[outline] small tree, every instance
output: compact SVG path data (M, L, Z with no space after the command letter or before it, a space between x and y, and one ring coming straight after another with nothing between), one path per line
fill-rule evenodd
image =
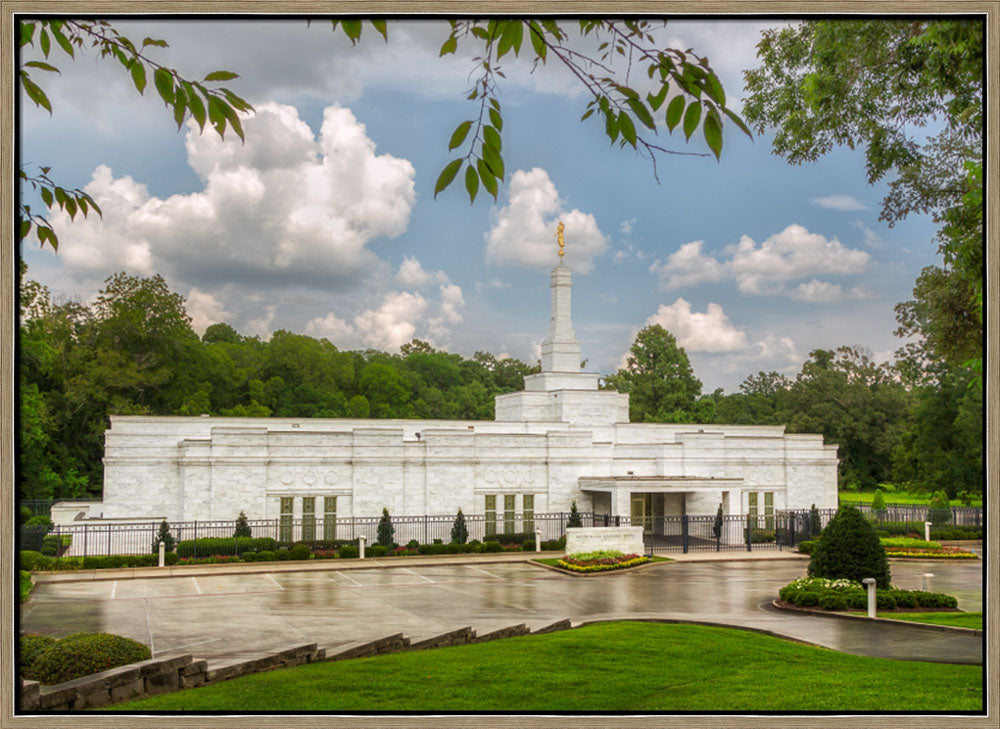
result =
M575 500L573 500L571 504L570 514L567 523L567 527L582 527L582 521L577 508Z
M238 538L243 537L252 537L252 531L244 511L241 510L236 521L234 537Z
M822 524L820 514L814 502L810 509L810 527L809 529L811 538L816 538L822 533Z
M871 506L872 510L876 512L885 511L886 507L882 489L876 489Z
M175 540L170 531L170 527L165 518L161 523L152 544L152 553L158 553L160 541L164 543L166 552L173 552L175 548Z
M945 491L939 490L932 495L928 516L928 520L935 526L940 526L948 524L952 521L952 514L950 506L950 502Z
M717 542L717 551L719 550L723 523L723 505L720 503L716 514L713 526L713 532Z
M455 544L465 544L468 539L468 532L465 521L465 518L461 508L459 508L451 530L451 542Z
M823 531L811 555L808 571L809 576L836 579L842 578L860 582L866 578L874 578L881 589L889 589L891 585L889 564L884 549L874 528L856 507L846 506L841 508Z
M377 528L377 543L391 549L393 545L394 535L395 530L389 514L388 509L384 507L382 516Z

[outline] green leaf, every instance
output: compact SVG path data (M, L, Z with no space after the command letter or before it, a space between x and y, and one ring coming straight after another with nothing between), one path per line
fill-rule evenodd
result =
M20 37L19 46L23 46L32 42L34 33L35 25L34 23L23 23L19 23L19 35Z
M479 177L476 170L473 166L469 165L466 169L465 180L466 189L470 197L470 204L473 203L478 192L479 186Z
M220 70L207 74L203 80L203 82L216 81L225 81L237 78L239 78L239 75L233 72L222 70Z
M753 136L750 130L741 118L733 112L728 109L723 109L724 113L749 137L753 140Z
M634 147L636 146L636 133L634 125L628 113L623 111L618 115L618 121L622 136L624 140Z
M457 49L457 36L452 35L443 43L439 52L439 57L449 54L453 54Z
M53 36L65 53L74 58L74 50L70 42L55 23L50 23L50 27Z
M67 199L65 192L62 188L58 186L54 188L54 192L56 201L61 208L63 208Z
M341 24L343 29L348 38L352 41L352 45L356 44L359 39L360 39L362 31L362 23L360 19L342 19Z
M30 220L21 220L19 226L19 240L22 240L27 237L31 229L31 225L32 225Z
M668 92L668 84L665 83L661 85L660 91L656 94L648 94L646 97L650 107L654 112L658 110L665 100Z
M517 56L523 40L523 25L521 20L507 20L500 24L502 28L500 39L497 46L497 58L499 58L512 49Z
M371 25L375 28L375 30L381 34L386 42L388 41L386 21L381 19L370 20Z
M489 167L482 158L477 161L477 169L484 188L488 191L495 200L497 199L498 189L497 181Z
M494 147L498 152L502 150L502 144L500 134L494 126L487 125L483 127L483 132L484 142Z
M39 40L41 49L45 57L48 58L51 44L48 32L43 27L40 33Z
M581 118L580 121L582 121L586 119L593 114L595 110L591 108L584 113Z
M187 105L199 126L203 131L206 118L206 111L204 105L200 96L189 82L182 82L182 87L185 93L187 100ZM178 92L177 96L178 98L182 95ZM175 120L177 113L175 108Z
M543 38L543 31L535 21L529 21L529 34L535 54L545 63L547 51L547 46Z
M36 225L37 230L36 234L42 246L47 240L52 245L53 249L57 251L58 245L58 239L55 233L51 227Z
M146 73L145 68L142 62L136 59L135 59L130 70L131 76L135 86L139 93L143 94L146 83Z
M472 121L468 120L463 122L456 127L450 139L448 149L450 151L460 146L464 141L472 125Z
M639 100L634 100L630 98L627 99L627 103L640 121L649 129L655 129L655 123L653 118L646 106Z
M174 100L174 83L172 74L166 69L161 67L156 69L154 73L154 84L161 97L167 105L172 104Z
M232 128L243 142L245 142L244 133L241 122L237 113L230 105L218 98L213 96L211 98L220 108Z
M46 187L42 187L40 190L40 194L43 200L47 207L51 208L53 201L53 195L51 191Z
M482 150L482 156L489 168L498 179L503 180L505 175L505 168L502 157L497 149L489 145L483 145Z
M721 120L715 110L712 110L706 115L703 127L703 134L708 145L719 160L722 148L722 127Z
M685 105L685 98L681 95L677 95L668 105L666 115L666 121L669 131L673 130L681 120Z
M36 85L30 78L26 72L22 71L20 73L23 88L28 96L36 105L44 108L52 114L51 104L41 88Z
M708 74L704 82L704 87L709 97L721 106L725 107L725 94L722 86L715 74Z
M701 102L696 101L688 106L684 116L684 121L683 126L685 135L688 141L698 125L701 117Z
M31 61L24 64L24 66L36 68L47 71L52 72L60 73L57 68L47 63L39 61Z
M75 199L69 196L66 201L65 208L70 216L71 220L75 218L75 216L77 209L77 205Z
M168 43L164 40L160 39L156 39L149 37L144 38L142 45L144 48L151 45L153 46L164 47L168 47Z
M455 178L462 164L462 159L456 159L447 164L441 172L435 184L434 197L436 198L437 194L447 188Z
M605 113L606 133L612 143L617 139L619 132L619 126L618 119L614 112L609 111Z
M492 124L498 131L502 131L502 118L500 114L497 110L493 109L489 109L489 116Z

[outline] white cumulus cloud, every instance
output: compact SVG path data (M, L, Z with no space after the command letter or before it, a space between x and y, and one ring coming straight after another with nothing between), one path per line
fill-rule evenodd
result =
M487 260L498 265L513 265L542 270L551 269L557 262L556 228L560 220L565 224L565 263L576 272L586 273L592 270L594 259L606 251L608 244L593 215L574 209L566 212L555 187L545 170L535 167L531 171L517 170L511 177L507 204L494 213L494 225L485 235Z
M853 196L846 194L835 194L827 196L811 198L811 202L822 207L830 209L846 211L854 211L866 209L869 207Z
M683 298L679 298L669 306L661 304L655 313L646 320L645 326L658 324L675 336L679 345L692 352L729 352L742 350L747 347L747 334L733 325L720 305L709 302L705 312L693 311L690 303Z
M212 294L192 288L185 299L185 309L191 318L192 328L201 336L209 326L216 323L226 322L232 317L232 313Z
M704 255L702 251L703 241L693 241L683 245L664 262L656 261L651 265L649 270L660 278L661 289L670 289L679 287L696 285L701 283L721 281L727 277L726 267L713 257Z

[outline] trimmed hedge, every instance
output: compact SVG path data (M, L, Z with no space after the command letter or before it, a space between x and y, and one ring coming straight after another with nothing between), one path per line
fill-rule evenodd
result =
M863 585L857 582L842 579L834 580L819 578L802 578L782 587L779 593L780 599L800 607L819 607L825 610L865 610L867 606L867 592ZM957 608L957 599L953 596L941 593L933 593L915 590L910 591L892 588L876 590L876 601L877 609L888 610L899 608Z
M24 674L33 661L42 651L46 650L56 643L56 639L50 636L32 634L20 635L19 656L20 673Z
M38 653L23 673L24 677L49 685L60 683L120 666L149 659L151 655L149 648L143 644L125 637L106 633L77 633L62 638Z
M885 551L872 525L856 507L842 506L823 531L811 554L808 570L809 576L833 579L845 579L860 583L863 578L875 578L880 589L889 589L891 584L891 573Z
M274 551L277 547L277 543L275 539L268 537L255 538L245 537L229 538L202 538L195 540L185 540L178 543L175 551L179 557L208 556L219 556L239 554L247 552Z
M21 569L32 571L45 571L142 567L152 567L158 565L158 555L147 554L137 555L117 555L61 558L49 557L37 552L23 549L20 553L20 563ZM175 553L165 553L165 564L172 565L179 563L179 556Z

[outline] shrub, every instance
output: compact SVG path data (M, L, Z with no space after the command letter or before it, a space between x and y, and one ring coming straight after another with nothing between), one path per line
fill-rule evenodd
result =
M268 550L262 550L256 553L256 561L273 561L275 558L275 552Z
M387 548L387 549L392 547L395 529L393 525L387 508L384 507L382 515L377 528L377 543Z
M426 555L441 554L445 553L447 545L441 544L425 544L418 547L419 554Z
M366 556L377 557L383 557L387 555L389 550L388 547L381 544L375 544L366 550Z
M152 551L154 554L159 552L159 543L163 542L165 546L165 551L168 553L175 551L175 540L170 531L169 523L164 519L159 526L158 531L152 542Z
M265 537L258 538L242 537L225 537L221 538L200 538L196 540L185 540L178 543L176 547L177 554L182 557L225 555L241 554L247 552L274 551L277 547L277 542L273 538Z
M479 552L489 553L492 552L503 552L503 545L496 541L486 541L481 544L478 549Z
M30 508L23 505L19 507L19 522L23 524L32 518L32 512Z
M338 554L338 558L359 558L359 547L351 545L345 545L339 549Z
M49 570L54 569L54 560L38 551L28 550L22 550L20 553L20 568L28 571Z
M291 559L290 552L287 547L279 547L275 552L275 561L286 561Z
M143 644L126 637L104 633L77 633L65 637L38 653L25 673L26 677L44 684L55 684L124 665L149 659L151 655L149 648Z
M407 549L415 550L419 549L420 545L417 539L411 539L406 546Z
M872 511L884 511L886 507L884 498L883 493L881 489L876 489L871 506Z
M468 530L465 522L465 518L461 508L459 508L451 530L451 539L452 543L463 544L468 540Z
M867 593L863 590L853 590L845 593L844 595L847 605L850 609L861 610L867 609Z
M509 533L496 534L491 536L491 541L496 541L504 545L515 544L522 544L529 540L534 540L534 534L531 532L513 532Z
M827 594L820 598L819 605L823 610L846 610L848 606L847 601L844 595L835 593L833 594Z
M48 636L32 634L20 635L19 658L19 662L20 670L23 675L26 672L33 661L41 652L47 649L56 643L56 639L52 637Z
M35 515L37 516L32 516L26 521L26 525L33 526L37 526L39 525L48 527L50 529L54 527L54 524L49 516L41 515Z
M928 541L906 537L880 537L883 547L929 549L941 549L941 545L933 541Z
M21 569L23 570L19 570L19 600L23 602L29 598L33 585L31 572Z
M565 537L560 537L559 539L553 540L542 541L541 548L545 551L561 551L565 549Z
M896 609L897 605L895 597L887 591L880 591L876 590L876 603L877 609L886 610Z
M901 590L891 590L889 594L894 598L898 607L914 608L918 606L918 601L916 595L909 591Z
M820 514L814 502L810 509L810 529L809 527L810 537L818 538L822 530Z
M252 531L244 511L241 510L236 520L234 535L235 538L244 537L252 537Z
M913 591L919 607L953 608L957 607L957 599L950 595L939 593L933 593L921 591Z
M817 606L822 596L819 591L803 591L794 596L792 600L795 605L805 607Z
M931 522L933 526L942 526L951 523L953 519L949 500L945 491L936 491L932 496L927 520Z
M582 527L582 520L579 514L575 500L571 502L570 514L566 526L569 527Z
M293 560L305 560L309 559L311 552L309 548L306 544L298 543L291 548L288 553L288 559Z
M806 540L798 543L798 551L805 554L811 554L816 545L818 540Z
M53 534L48 534L43 538L41 546L41 553L46 556L51 557L57 557L61 551L62 541L59 535Z
M811 577L842 578L858 582L865 578L875 578L879 588L888 589L891 583L889 566L885 551L874 530L858 509L848 506L841 508L826 527L812 552L808 572Z

